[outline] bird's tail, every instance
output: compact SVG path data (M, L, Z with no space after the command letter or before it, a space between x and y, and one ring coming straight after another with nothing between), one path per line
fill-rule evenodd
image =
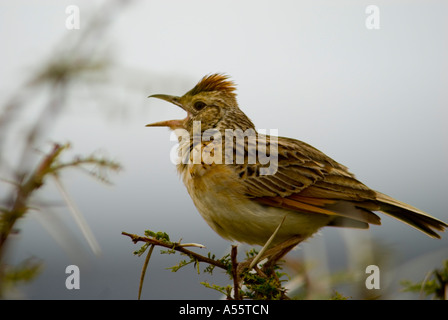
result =
M434 231L444 231L448 224L435 218L420 210L386 195L376 191L377 195L377 203L379 206L381 211L421 231L434 238L440 238L440 235Z

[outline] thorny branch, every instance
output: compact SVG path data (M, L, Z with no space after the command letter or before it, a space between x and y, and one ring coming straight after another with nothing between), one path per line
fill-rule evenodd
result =
M187 249L182 244L178 243L169 242L165 240L158 240L154 238L144 237L132 234L126 232L122 232L122 235L125 235L131 238L134 243L140 242L144 242L174 250L182 253L197 260L199 262L204 262L220 268L227 271L227 266L221 262L201 255L197 253Z
M3 259L4 258L8 240L10 235L14 230L16 223L19 219L23 218L30 208L29 204L32 194L43 186L47 177L50 176L57 178L62 169L70 167L82 168L83 165L95 165L103 169L108 169L116 171L121 169L119 164L110 160L100 159L96 159L93 155L85 157L76 157L75 160L67 162L61 162L59 158L62 152L70 147L69 143L63 145L55 143L49 153L45 155L34 171L27 177L24 175L21 180L14 183L15 187L14 192L9 203L4 208L0 208L0 285L1 279L5 276ZM105 180L99 175L99 180ZM1 294L1 286L0 287L0 296Z
M182 244L178 242L170 242L168 237L164 232L162 237L150 231L151 236L144 237L122 231L122 235L129 236L134 243L141 242L146 242L143 248L135 253L142 255L147 246L150 246L151 250L146 259L142 272L139 291L139 300L140 298L144 275L148 262L148 260L154 246L160 246L169 249L170 253L179 252L190 257L190 262L181 262L180 266L184 266L193 261L196 265L200 262L206 263L214 267L217 267L225 271L233 280L233 287L227 287L225 288L205 283L206 286L217 290L227 296L227 299L232 299L239 300L247 298L264 299L289 299L285 293L286 289L282 288L280 278L282 274L278 274L274 271L280 258L293 246L300 242L300 238L293 238L285 243L275 247L263 250L261 254L250 256L243 262L237 262L237 246L232 246L230 258L214 259L214 254L212 257L199 254L185 248L186 244ZM261 261L269 256L269 260L264 264L269 267L260 269L254 261ZM245 291L240 289L245 286L250 289ZM174 271L179 269L178 268L170 268ZM196 247L203 245L192 244ZM233 288L233 297L230 295Z

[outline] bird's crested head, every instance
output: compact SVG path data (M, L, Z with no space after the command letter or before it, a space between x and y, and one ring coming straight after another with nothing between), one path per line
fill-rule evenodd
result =
M193 130L193 123L200 120L202 132L208 129L216 129L220 130L231 129L240 129L245 130L249 128L254 128L253 124L239 108L237 103L235 91L236 87L233 81L231 81L227 75L218 73L205 76L190 90L182 96L176 96L161 94L150 95L149 97L161 99L172 103L180 107L187 112L187 117L183 119L162 121L146 125L151 127L158 126L166 126L173 130L178 129L184 129L190 132Z

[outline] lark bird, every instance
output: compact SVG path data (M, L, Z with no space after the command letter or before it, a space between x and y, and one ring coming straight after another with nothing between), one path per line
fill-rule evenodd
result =
M374 211L382 212L402 221L434 238L441 238L435 231L443 231L448 225L418 209L372 189L359 181L345 167L310 145L295 139L265 135L256 132L254 124L240 109L236 100L235 85L225 74L212 74L202 78L196 86L182 96L158 94L149 96L171 102L187 112L186 119L163 121L146 125L152 127L168 127L173 130L184 132L188 138L183 140L178 146L183 158L177 165L178 171L198 211L213 230L225 239L250 244L263 245L270 239L273 245L284 249L284 253L325 226L368 228L369 224L380 225L380 217ZM212 156L219 160L225 159L219 155L216 146L226 149L224 135L235 130L255 132L254 138L257 146L265 144L267 154L274 159L274 155L269 153L269 147L276 146L276 164L270 172L261 174L269 165L257 159L250 161L250 136L232 145L230 154L234 161L208 161L206 156L195 162L193 153ZM210 130L219 134L221 138L196 139ZM235 161L238 154L241 162ZM274 239L269 238L275 233Z

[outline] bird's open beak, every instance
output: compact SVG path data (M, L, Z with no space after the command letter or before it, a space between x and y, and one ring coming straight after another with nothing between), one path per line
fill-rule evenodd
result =
M162 94L156 94L148 96L148 98L156 98L161 99L174 104L180 107L186 111L188 113L187 118L183 119L179 120L170 120L157 122L145 125L147 126L145 127L168 127L172 129L172 130L184 127L184 123L186 119L188 118L189 114L187 110L184 107L180 102L180 97Z

